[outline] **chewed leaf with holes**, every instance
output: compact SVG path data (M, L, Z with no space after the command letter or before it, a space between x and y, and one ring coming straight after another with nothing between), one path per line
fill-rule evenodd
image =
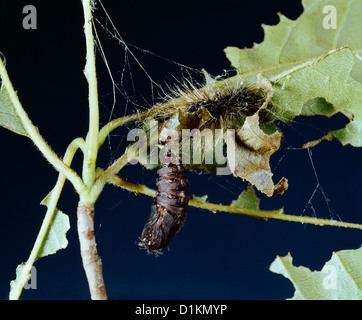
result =
M290 254L284 257L277 257L270 267L271 271L282 275L291 281L295 288L294 296L290 299L297 300L362 300L362 248L354 250L344 250L333 253L332 257L324 266L320 271L312 271L307 268L302 266L296 268L292 263L292 258Z
M264 41L250 49L239 49L231 46L225 49L226 55L241 76L251 79L256 79L256 75L260 73L266 78L270 80L274 91L272 102L279 111L279 119L289 121L290 111L294 116L301 115L310 116L315 114L329 116L342 111L351 121L346 127L332 132L333 136L345 144L349 143L355 146L362 146L362 111L360 107L362 100L362 41L360 34L362 22L358 15L362 10L362 2L350 0L343 1L337 0L303 0L304 12L297 20L291 20L280 14L280 23L275 26L263 26L265 33ZM335 19L326 15L336 13L337 28L328 28L326 19Z
M280 106L292 112L296 115L303 115L307 116L318 114L329 116L337 112L342 112L351 119L346 128L334 131L332 134L344 144L350 143L355 146L362 146L362 84L352 79L349 74L354 62L352 52L348 47L336 50L306 64L289 72L286 76L282 75L277 77L273 80L275 92L272 101L275 105ZM311 101L316 98L325 98L326 104L311 105L306 103ZM332 104L334 112L330 110Z
M322 1L318 0L303 0L304 13L296 20L291 20L280 14L280 23L274 26L262 25L265 35L263 43L255 44L253 48L249 49L240 49L233 47L229 47L225 49L228 58L239 73L248 76L255 75L260 72L266 77L270 78L279 74L282 72L316 57L320 56L329 52L347 45L353 51L356 62L352 71L352 75L355 80L362 82L362 41L360 35L360 31L362 27L362 21L359 14L362 10L362 2L353 0L326 0ZM336 29L325 27L325 20L327 15L324 11L331 5L336 9Z
M36 255L36 259L49 255L56 253L58 250L66 248L68 244L68 241L66 237L66 234L70 227L69 218L68 216L56 208L52 215L52 220L46 234L45 238L39 247L33 248L33 250ZM27 263L22 263L17 267L16 272L16 279L10 282L10 290L9 299L17 299L20 294L21 290L18 288L22 288L28 279L30 272L31 268L31 264ZM50 192L45 199L40 203L43 205L48 206L48 202L51 195Z
M47 236L44 241L37 255L37 258L43 257L52 254L56 253L58 250L66 248L68 244L68 241L66 237L66 233L70 228L69 216L65 214L56 208L53 217ZM43 205L48 206L48 203L51 191L46 198L40 203Z

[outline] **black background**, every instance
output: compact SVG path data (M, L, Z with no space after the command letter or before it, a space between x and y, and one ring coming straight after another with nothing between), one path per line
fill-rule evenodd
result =
M357 248L361 245L361 234L358 230L297 224L292 222L270 221L223 213L215 214L190 207L185 225L161 257L156 258L137 248L136 243L148 214L152 199L142 195L138 196L111 186L107 186L96 204L96 233L99 252L103 261L105 283L110 299L283 299L293 296L293 285L281 276L267 270L276 256L291 253L295 265L304 265L319 271L334 251ZM81 1L1 1L0 47L10 77L29 116L56 153L61 156L73 138L86 135L88 122L87 85L83 74L85 52ZM204 68L215 76L232 67L222 51L227 46L249 47L263 40L262 23L271 25L279 22L277 11L294 20L303 12L299 1L142 1L103 1L104 5L124 40L128 43L155 53L158 57L133 47L132 51L154 81L162 85L181 78L186 70L172 61L200 70ZM57 174L29 139L0 128L0 178L1 222L0 299L7 299L10 281L15 278L15 266L27 259L46 210L39 203L55 184ZM339 128L347 122L342 115L331 118L298 119L293 128L282 126L285 137L281 150L272 157L271 162L276 182L283 176L289 179L290 188L284 195L273 199L262 196L261 207L267 209L285 207L286 213L301 215L317 184L315 176L306 150L287 151L286 146L298 147L308 140L319 138L331 128ZM37 275L37 290L23 290L22 299L89 299L87 284L82 267L76 230L76 214L77 196L68 182L57 207L70 216L71 228L67 235L69 246L56 254L36 261ZM361 223L361 150L332 141L322 143L313 149L313 160L324 192L343 221ZM130 70L126 63L122 92L127 92L130 104L118 93L113 118L135 111L137 105L153 104L150 80L129 54ZM211 177L205 174L189 173L191 194L208 194L211 202L229 204L246 187L246 183L231 177ZM120 83L125 62L124 49L117 41L106 35L98 25L99 34L116 83ZM109 119L112 102L112 84L99 53L97 62L101 107L101 125ZM119 131L102 149L99 165L104 167L125 149L127 128ZM138 165L126 167L119 175L155 188L156 171L147 171ZM37 30L24 30L22 9L29 3L37 8ZM312 203L319 218L333 218L319 188ZM82 158L80 154L75 157L73 168L79 171ZM95 15L105 26L104 14L100 8ZM313 215L309 206L303 214Z

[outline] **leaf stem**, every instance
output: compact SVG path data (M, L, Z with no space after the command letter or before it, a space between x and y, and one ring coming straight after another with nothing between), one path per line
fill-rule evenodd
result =
M218 212L225 212L238 214L267 219L273 219L298 222L304 224L304 223L322 226L334 226L358 229L362 229L362 225L358 224L326 219L322 219L305 216L297 216L284 214L284 210L282 208L277 210L255 210L233 207L228 205L216 204L193 200L191 199L188 205L209 210L215 213ZM141 193L152 197L156 197L156 191L144 185L131 182L116 176L112 176L108 181L113 184L134 192L137 194Z
M84 188L83 183L79 176L56 155L42 137L39 132L37 127L34 126L21 104L13 87L6 70L1 59L0 60L0 74L2 81L2 85L6 87L8 91L11 101L28 135L43 155L56 170L61 173L71 182L78 193L81 193Z

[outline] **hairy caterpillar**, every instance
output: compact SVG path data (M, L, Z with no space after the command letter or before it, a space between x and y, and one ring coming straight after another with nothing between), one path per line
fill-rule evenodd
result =
M189 183L186 176L186 172L182 165L180 159L168 150L162 160L161 165L158 171L159 176L157 196L152 205L150 214L142 232L139 245L156 255L160 254L159 250L167 246L176 233L180 230L186 217L189 198L188 187Z
M210 127L239 128L245 117L250 116L259 111L260 118L267 120L269 112L263 107L267 107L268 103L264 104L268 99L269 94L263 86L254 85L246 83L240 77L240 81L227 82L226 80L219 81L212 83L207 83L203 86L197 84L195 85L186 79L178 86L174 88L170 88L170 93L165 96L164 103L156 105L150 109L148 117L159 119L164 121L174 114L180 112L184 114L192 113L204 109L208 111L211 117L210 120L204 123L204 127Z

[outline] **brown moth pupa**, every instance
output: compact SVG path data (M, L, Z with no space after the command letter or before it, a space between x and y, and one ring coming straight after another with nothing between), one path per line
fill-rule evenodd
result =
M186 218L189 199L188 187L189 183L186 175L186 171L183 167L180 159L168 150L165 156L162 160L161 165L158 171L159 176L157 196L152 205L150 214L142 232L139 245L148 251L156 255L160 254L160 249L165 248L174 236L181 228Z

